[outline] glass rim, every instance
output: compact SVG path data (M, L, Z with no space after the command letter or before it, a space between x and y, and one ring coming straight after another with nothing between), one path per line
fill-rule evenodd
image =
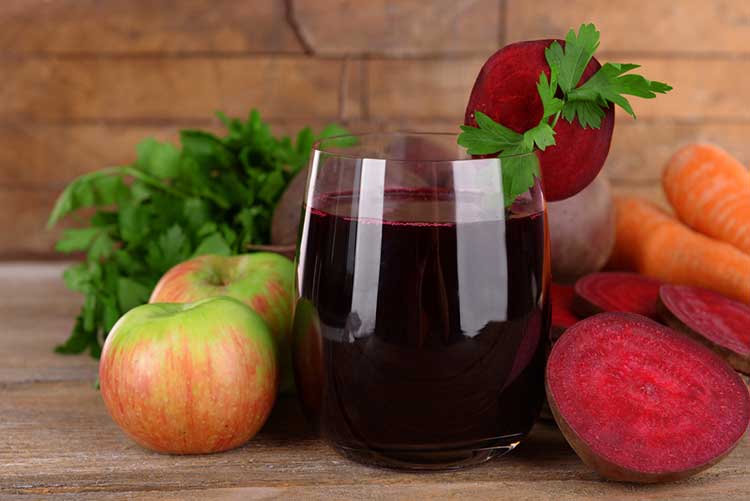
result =
M396 137L401 136L457 138L460 133L450 132L422 132L406 130L393 131L354 133L341 134L315 140L312 146L313 151L332 156L352 160L372 159L383 160L387 162L420 163L433 163L438 164L443 163L474 162L479 160L506 159L515 159L535 155L539 151L536 147L530 152L488 157L474 156L468 158L416 159L409 159L389 157L385 155L359 155L347 152L347 147L336 148L332 149L321 147L325 142L339 140L372 137ZM456 141L456 147L461 147Z

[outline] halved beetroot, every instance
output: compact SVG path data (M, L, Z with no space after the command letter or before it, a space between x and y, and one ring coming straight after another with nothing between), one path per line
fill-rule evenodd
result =
M518 132L522 133L538 124L543 114L543 109L536 85L543 70L549 78L550 73L544 52L553 40L539 40L516 43L506 46L492 55L483 66L475 82L465 113L465 125L476 126L474 111L481 111L496 121ZM614 124L614 107L609 107L599 129L583 129L575 120L572 124L561 118L556 125L556 145L539 154L545 198L554 201L565 199L577 193L587 186L601 170L609 150ZM594 57L590 62L583 74L579 85L589 79L601 66Z
M548 401L556 421L566 439L584 462L608 479L635 482L657 482L681 479L710 467L728 454L740 441L750 422L750 394L741 377L723 360L707 348L685 336L642 316L628 313L603 313L582 321L567 330L552 349L546 371Z
M750 375L750 307L742 303L725 297L715 292L696 287L676 285L664 285L660 288L659 301L659 314L664 321L673 328L689 335L710 348L726 360L738 371Z
M627 312L640 314L654 319L658 318L657 306L661 281L634 273L624 272L598 272L583 277L577 281L574 287L575 293L572 310L581 317L586 317L603 312Z
M572 305L574 294L574 288L570 286L552 283L551 288L551 337L553 341L557 340L567 328L571 326L580 320L572 311Z

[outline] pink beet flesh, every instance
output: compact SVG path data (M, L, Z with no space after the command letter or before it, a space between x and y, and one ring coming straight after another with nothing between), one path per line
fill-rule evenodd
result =
M483 66L476 80L466 109L465 124L476 126L474 111L481 111L496 121L520 133L524 132L539 123L543 112L536 85L543 70L549 78L550 70L543 53L553 40L539 40L511 44L494 53ZM548 148L539 155L541 166L545 197L550 201L562 200L576 194L593 181L603 165L609 150L614 124L614 109L610 107L602 121L600 129L583 129L575 120L572 124L561 118L556 127L556 146ZM596 59L592 59L581 78L581 83L586 82L601 66Z
M553 348L547 366L548 395L558 414L575 435L574 440L565 435L580 455L582 451L595 459L588 463L627 472L618 479L678 478L680 472L695 472L709 465L732 449L744 434L750 419L750 395L743 381L726 363L708 349L686 337L641 316L625 313L603 313L580 322L566 331Z
M657 318L657 307L661 282L657 280L634 273L622 272L600 272L588 275L578 280L575 285L575 292L577 296L589 303L598 310L609 312L627 312L640 314L652 318Z
M684 324L694 331L702 335L714 343L744 356L750 356L750 307L711 291L695 287L672 285L663 285L660 291L661 300L667 309Z
M574 293L573 286L562 285L553 283L551 286L551 309L552 325L563 328L567 328L579 321L578 317L572 313L571 308Z

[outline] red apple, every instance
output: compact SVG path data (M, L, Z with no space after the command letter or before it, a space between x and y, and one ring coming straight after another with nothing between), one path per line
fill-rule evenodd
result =
M101 356L99 374L102 397L112 418L131 438L141 445L159 452L179 454L211 453L238 447L254 436L266 420L273 406L278 385L278 368L273 339L265 322L247 306L232 298L219 297L188 304L147 304L132 309L117 322L106 339Z
M177 265L168 271L160 280L151 295L150 303L164 302L171 303L194 302L208 297L221 296L232 297L246 304L261 316L268 325L277 344L281 374L281 392L289 392L294 386L290 344L292 321L294 267L292 261L278 254L265 252L228 257L213 255L200 256Z

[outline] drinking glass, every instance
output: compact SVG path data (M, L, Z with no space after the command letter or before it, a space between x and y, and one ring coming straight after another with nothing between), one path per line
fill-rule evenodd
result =
M295 314L293 339L296 386L304 409L325 440L345 455L362 462L396 468L443 469L479 463L514 448L528 432L539 413L544 397L544 367L549 345L549 249L544 201L539 182L514 200L504 200L503 170L517 167L519 158L470 158L450 134L376 133L333 138L316 143L311 158L297 249ZM538 161L534 153L524 160Z

